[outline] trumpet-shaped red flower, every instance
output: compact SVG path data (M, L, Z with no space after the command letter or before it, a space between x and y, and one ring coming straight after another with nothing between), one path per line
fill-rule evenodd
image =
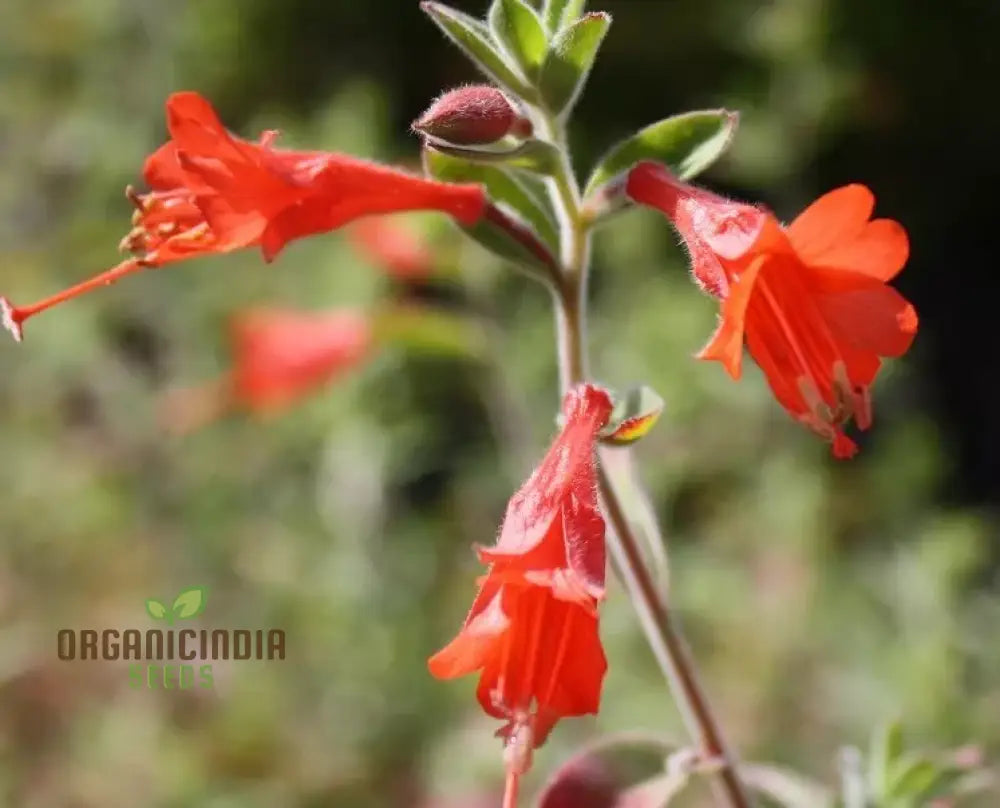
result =
M31 306L16 307L0 297L4 325L19 340L24 321L45 309L147 267L159 267L182 259L258 246L270 262L290 240L334 230L362 216L410 210L440 210L467 225L482 217L487 200L481 186L439 183L400 170L336 153L274 148L277 132L264 132L256 144L235 137L226 130L208 101L193 91L172 94L166 102L167 124L171 139L147 159L143 175L151 190L145 195L126 190L136 209L132 229L120 246L138 255L101 274Z
M908 349L917 331L918 319L914 308L887 283L902 269L908 257L908 238L901 224L889 219L869 220L875 203L872 193L862 185L848 185L822 196L785 228L766 210L734 202L680 182L658 163L640 163L629 174L626 191L634 201L657 208L672 220L689 250L694 277L705 290L722 300L720 324L699 358L720 361L733 378L740 378L743 341L764 373L777 399L794 417L830 442L836 458L851 457L858 448L841 428L852 417L860 429L868 429L872 419L869 389L879 369L881 357L899 357Z
M217 382L196 389L176 391L167 398L163 414L166 425L175 431L186 432L231 409L238 408L259 415L272 414L291 405L306 395L366 360L372 353L373 337L371 324L364 314L348 308L317 312L282 309L253 309L233 317L231 328L233 363L231 372Z
M528 764L531 749L543 743L558 718L597 712L607 664L598 635L597 603L603 598L605 572L604 523L597 506L594 450L597 432L606 422L613 407L607 393L585 384L567 394L563 407L565 426L534 473L510 501L496 546L479 549L480 560L491 565L459 636L428 661L433 676L447 679L479 671L478 700L487 714L508 721L500 733L515 750L514 768L521 772Z

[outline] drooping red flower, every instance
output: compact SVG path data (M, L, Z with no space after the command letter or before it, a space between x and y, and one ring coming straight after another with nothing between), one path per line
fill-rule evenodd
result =
M603 598L605 574L604 522L598 510L594 451L597 432L606 422L613 407L607 393L595 387L583 384L566 395L563 407L565 425L537 469L510 501L496 545L478 550L480 559L490 567L459 636L429 660L429 669L437 678L451 678L479 671L478 700L487 714L507 722L500 732L509 746L522 745L514 768L526 768L531 749L541 744L559 718L597 712L607 664L598 635L598 602Z
M875 198L865 186L855 184L836 189L817 200L786 228L767 210L729 200L679 181L658 163L640 163L629 174L626 193L636 202L658 208L671 219L689 249L694 277L705 290L722 300L720 324L699 358L720 361L734 379L740 376L743 343L760 366L779 402L798 420L830 442L837 458L851 457L858 449L842 428L852 417L859 428L868 429L872 419L870 389L884 357L898 357L907 351L917 331L918 319L914 307L887 283L903 268L909 253L907 234L899 223L886 219L870 220Z
M167 397L163 414L167 426L176 432L186 432L233 408L260 415L276 413L365 361L371 354L374 344L373 329L367 316L350 308L322 311L301 311L289 309L254 309L237 314L231 324L233 363L230 373L216 382L198 388L176 391Z
M229 134L207 100L194 92L172 94L166 102L167 124L171 139L147 159L143 175L151 190L144 194L126 191L136 208L133 230L122 240L122 247L136 254L108 271L33 305L16 307L0 296L4 326L19 340L25 320L58 303L113 282L145 267L160 267L179 260L259 245L266 260L271 261L290 240L334 230L362 216L410 210L431 210L446 213L464 224L476 223L483 214L487 198L479 185L442 183L409 174L398 169L336 153L274 148L275 131L264 132L256 144Z

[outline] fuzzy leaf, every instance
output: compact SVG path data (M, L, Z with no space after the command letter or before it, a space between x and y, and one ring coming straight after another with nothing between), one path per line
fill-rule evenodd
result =
M494 164L517 170L544 175L551 175L557 168L559 159L558 152L552 144L539 140L531 139L514 148L504 149L472 149L445 143L435 140L428 140L427 144L430 148L451 156L477 163Z
M475 163L431 149L425 149L423 154L425 173L436 179L449 182L475 182L484 185L491 200L511 212L535 233L550 252L554 250L558 239L555 219L544 201L529 190L529 184L524 183L500 166ZM529 250L511 237L508 233L484 219L474 226L461 228L470 236L491 251L510 261L548 271L547 267Z
M634 442L648 433L656 423L665 405L663 399L653 390L645 385L628 390L621 398L616 397L615 406L607 424L599 434L602 442L614 445L626 445Z
M599 48L611 23L611 16L603 11L589 14L562 30L556 35L543 65L539 82L540 93L544 102L552 112L559 114L567 112L577 100L593 65Z
M543 11L543 19L548 30L554 34L563 27L576 21L583 13L587 0L546 0Z
M421 8L482 72L518 96L530 100L536 92L528 85L516 67L509 64L509 60L493 43L489 29L481 22L466 14L436 2L421 2Z
M175 619L190 619L196 617L204 611L206 603L206 587L192 587L181 592L175 600L172 606L172 612Z
M640 161L651 160L663 163L680 179L687 180L701 172L721 156L731 141L738 123L738 113L720 109L691 112L670 117L650 125L615 146L596 166L587 184L588 195Z
M501 46L516 62L531 80L537 76L547 49L548 39L542 22L533 8L523 0L494 0L488 14L489 25L495 39Z

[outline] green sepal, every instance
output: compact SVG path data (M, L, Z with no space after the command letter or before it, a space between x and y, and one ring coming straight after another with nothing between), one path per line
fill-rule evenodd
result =
M599 48L611 23L611 16L603 12L595 12L587 15L562 30L555 36L542 68L539 83L539 89L543 101L552 113L563 114L570 110L581 92L595 60Z
M647 434L655 425L665 406L663 399L650 387L644 385L627 390L622 396L614 395L614 407L606 425L599 433L600 440L604 443L612 445L625 445L635 442Z
M511 65L506 55L494 45L489 28L478 20L464 13L439 3L426 1L421 3L421 8L482 72L517 96L530 101L536 96L536 92L525 80L516 66Z
M558 244L558 232L555 216L547 206L547 199L534 191L528 177L522 180L500 166L476 163L431 149L425 149L423 155L425 172L436 180L456 183L469 182L482 184L493 202L502 204L530 226L547 246L554 250Z
M542 14L544 22L548 30L554 34L563 27L576 21L583 13L587 0L546 0Z
M723 154L733 138L738 122L738 113L723 109L690 112L670 117L650 125L615 146L596 166L586 186L587 196L642 160L652 160L665 164L679 179L688 180L707 168Z
M559 152L553 145L545 141L530 139L513 148L501 149L480 148L476 149L453 145L434 139L429 139L425 142L428 148L450 156L476 163L490 164L546 176L553 174L558 168Z
M533 8L523 0L494 0L488 14L489 27L495 40L520 67L530 80L536 78L546 55L548 40L544 25Z

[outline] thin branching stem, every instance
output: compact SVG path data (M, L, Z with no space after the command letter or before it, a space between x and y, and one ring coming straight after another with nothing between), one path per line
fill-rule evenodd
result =
M610 524L608 543L616 569L634 605L655 657L663 671L688 730L697 743L701 757L718 765L713 783L718 802L728 808L750 808L753 804L737 773L736 761L725 742L719 723L710 707L682 633L643 559L639 541L614 483L602 469L599 474L600 490L605 512ZM550 192L560 223L562 279L554 291L561 387L564 392L571 386L587 379L586 309L591 246L591 220L582 214L580 191L573 171L562 122L539 110L540 133L558 148L560 159L556 173L549 180Z

